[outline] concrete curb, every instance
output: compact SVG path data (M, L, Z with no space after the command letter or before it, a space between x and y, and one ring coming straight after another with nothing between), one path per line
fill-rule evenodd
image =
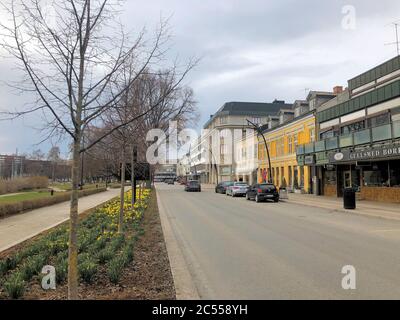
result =
M283 202L295 204L299 204L311 207L324 209L328 210L332 210L333 212L337 212L349 214L355 214L360 216L364 216L371 217L379 219L391 220L400 221L400 217L392 216L392 214L386 215L381 214L383 213L379 213L375 214L366 212L362 212L363 209L358 208L354 210L350 210L342 208L337 208L319 204L317 203L312 203L299 201L288 199L287 201L287 199Z
M177 300L200 300L198 292L191 275L183 254L171 225L165 208L156 191L158 208L163 232L166 246L171 269L172 275L173 276Z

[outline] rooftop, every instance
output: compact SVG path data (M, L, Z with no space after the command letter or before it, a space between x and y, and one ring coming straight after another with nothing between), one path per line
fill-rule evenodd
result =
M261 116L266 116L275 115L282 109L291 109L293 104L288 104L281 100L276 100L271 103L247 102L228 102L223 105L215 114L211 116L209 120L205 123L204 128L208 127L209 124L216 118L220 116L232 115L236 115Z

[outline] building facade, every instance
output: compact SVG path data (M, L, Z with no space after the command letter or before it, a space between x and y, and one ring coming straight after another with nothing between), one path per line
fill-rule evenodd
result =
M204 176L207 183L215 184L220 182L237 180L239 174L237 163L236 142L242 139L247 139L246 132L252 130L252 125L248 124L248 120L258 125L263 125L270 121L270 116L274 116L282 109L290 108L292 104L286 104L285 101L276 100L271 103L235 102L230 102L226 103L213 115L210 118L204 126L204 134L202 134L199 144L193 148L198 150L202 156L199 161L198 166L204 167Z
M400 202L400 57L396 57L348 81L348 89L333 99L316 108L316 117L317 141L299 146L297 150L298 161L314 171L314 180L319 190L318 194L341 197L345 188L354 188L358 193L358 197L362 199L381 201Z
M314 193L314 185L312 182L312 169L304 165L297 156L296 151L298 145L306 144L315 141L316 137L315 118L315 111L317 107L337 96L340 91L340 87L335 87L333 92L317 91L310 91L306 100L297 100L289 109L281 109L275 116L276 121L271 123L262 131L266 139L270 155L272 180L269 176L269 164L264 139L259 135L259 161L258 182L272 181L279 188L286 188L290 191L297 192Z
M270 155L272 179L269 176L269 164L265 144L263 138L259 136L258 154L259 159L258 182L272 181L279 188L284 187L294 191L301 190L304 192L311 192L310 173L309 168L298 165L296 155L296 148L298 144L307 143L314 140L315 134L315 118L313 110L301 115L274 128L265 130L264 135L266 139Z

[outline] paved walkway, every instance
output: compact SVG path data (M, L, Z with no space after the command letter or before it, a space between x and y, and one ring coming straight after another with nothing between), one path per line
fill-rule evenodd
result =
M69 208L70 202L68 201L55 205L33 210L29 212L8 217L9 218L0 219L0 252L5 250L33 237L42 232L52 228L64 222L69 220ZM115 197L119 196L120 189L109 189L108 191L89 196L84 197L79 200L79 213L95 207Z
M358 200L356 203L357 208L354 210L347 210L343 208L343 198L330 197L309 195L307 194L289 194L289 200L283 200L292 203L296 203L309 206L321 208L330 209L334 211L343 212L354 214L359 214L372 216L381 218L390 219L400 220L400 204L393 203L379 202L363 200Z

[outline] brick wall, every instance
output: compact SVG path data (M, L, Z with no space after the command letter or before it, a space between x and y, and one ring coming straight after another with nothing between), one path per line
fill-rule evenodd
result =
M376 187L362 187L361 190L361 198L365 200L367 200L385 202L400 203L400 188L377 187Z
M324 195L327 196L336 197L337 195L337 189L336 185L324 185Z

